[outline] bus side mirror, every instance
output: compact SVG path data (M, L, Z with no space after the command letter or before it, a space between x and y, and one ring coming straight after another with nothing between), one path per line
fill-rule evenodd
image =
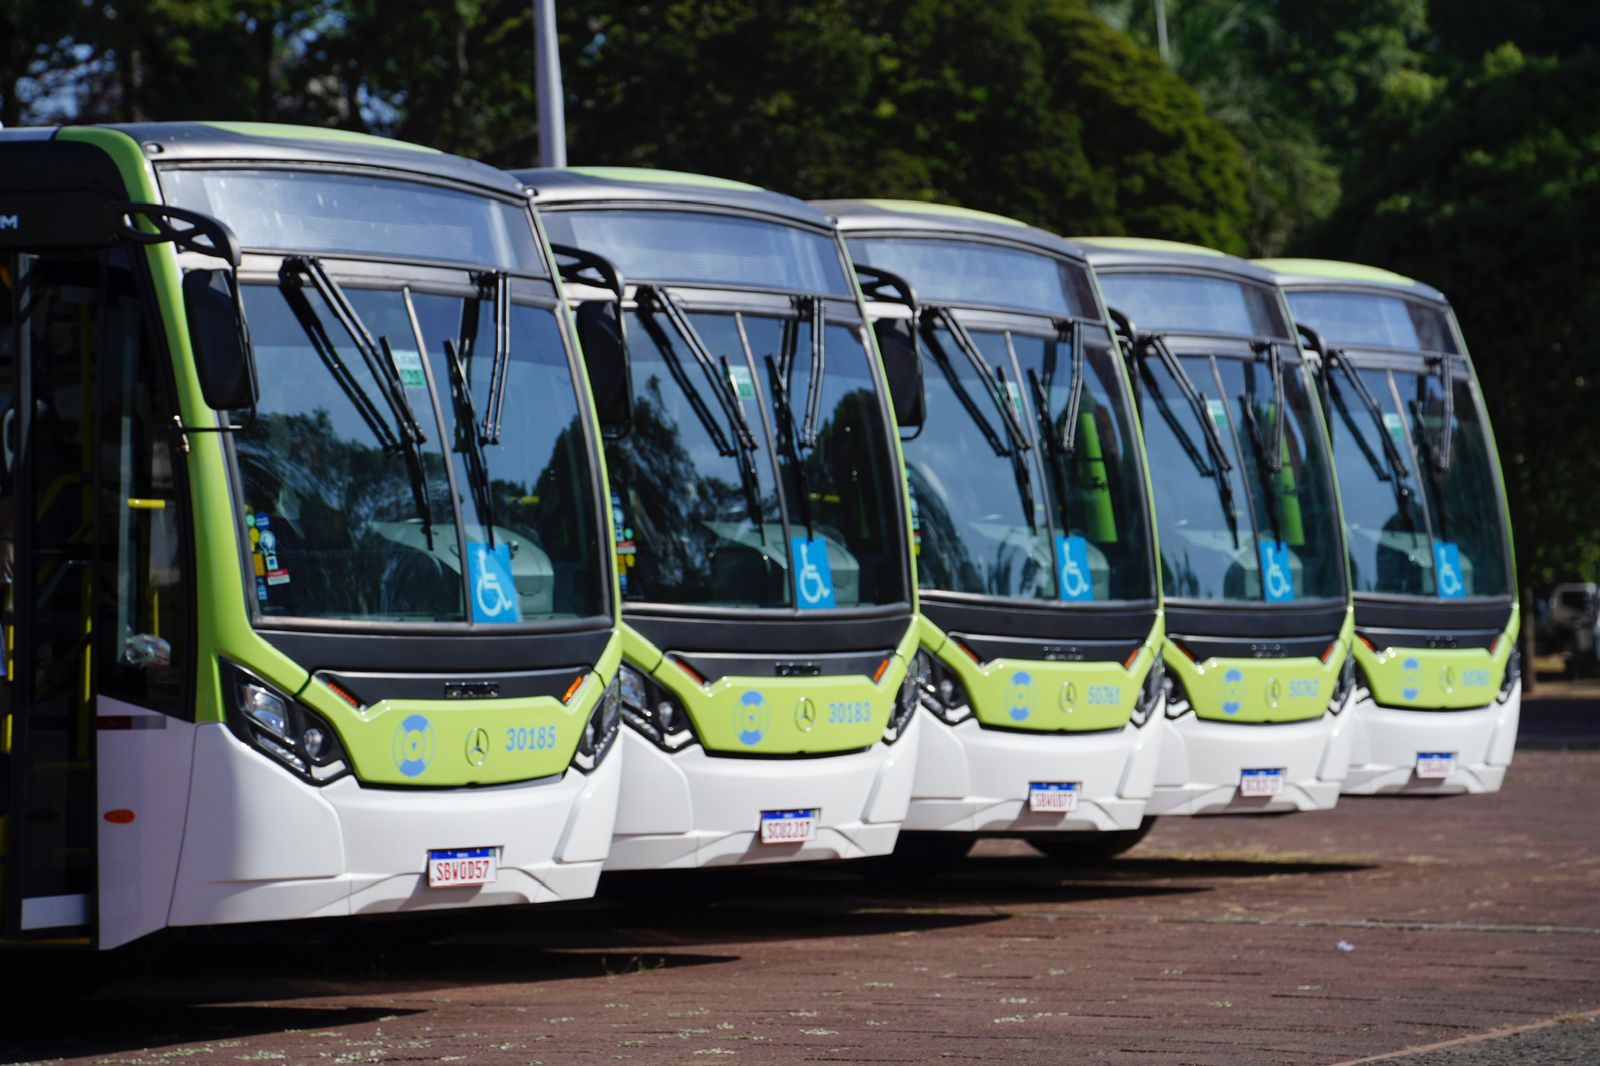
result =
M257 375L236 277L231 270L191 270L184 277L182 286L190 341L203 395L208 406L219 411L255 408L258 397Z
M1119 349L1125 359L1131 359L1135 350L1138 335L1136 326L1128 316L1116 308L1108 307L1107 312L1113 326L1114 334Z
M896 420L901 429L920 430L925 422L926 406L921 361L914 335L914 320L885 319L878 319L873 326L893 404Z
M602 434L605 439L621 439L631 431L633 418L631 373L626 340L620 318L609 305L590 300L580 305L575 314L578 337Z

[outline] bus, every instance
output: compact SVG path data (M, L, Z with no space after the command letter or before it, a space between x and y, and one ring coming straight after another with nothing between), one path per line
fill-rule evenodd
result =
M583 347L605 442L622 604L622 710L627 768L607 870L686 868L873 856L891 852L907 807L917 751L916 608L908 516L893 416L860 297L835 228L822 213L798 200L740 183L688 174L629 168L519 170L554 246Z
M1375 267L1319 260L1268 260L1308 349L1320 356L1317 367L1344 509L1355 610L1356 689L1352 721L1352 763L1344 785L1346 795L1497 792L1513 755L1520 714L1519 612L1507 505L1498 455L1480 388L1455 316L1444 296L1429 286Z
M597 423L546 245L521 188L497 170L416 146L324 129L200 122L0 131L0 517L11 579L6 589L0 940L111 948L168 927L534 902L591 895L609 842L620 784L617 608Z
M1348 768L1352 732L1347 727L1354 668L1349 653L1353 624L1341 514L1321 407L1281 295L1266 271L1243 260L1198 246L1131 238L1082 240L1124 347L1136 393L1154 493L1166 625L1163 655L1168 687L1163 745L1148 813L1197 815L1325 809L1335 804Z
M1133 845L1143 834L1162 738L1162 614L1143 447L1126 375L1082 251L1063 239L1002 216L926 203L872 200L817 202L838 221L865 293L895 403L911 500L919 589L924 722L902 852L938 849L959 857L978 835L1026 836L1048 854L1110 853Z

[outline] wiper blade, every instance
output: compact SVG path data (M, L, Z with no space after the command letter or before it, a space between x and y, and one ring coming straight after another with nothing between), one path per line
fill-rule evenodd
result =
M640 285L638 289L642 309L646 301L663 315L682 338L702 370L713 395L722 409L739 447L751 452L757 448L756 440L733 391L731 382L726 375L719 376L717 364L685 313L664 287ZM680 380L688 393L694 391L685 378ZM730 450L723 454L734 454Z
M1377 466L1375 455L1370 458L1381 480L1394 480L1398 493L1404 497L1410 494L1405 482L1409 469L1404 457L1384 423L1382 409L1343 350L1330 348L1326 354L1326 361L1337 367L1361 400L1372 419L1393 476L1392 478ZM1363 436L1355 431L1352 423L1352 432L1362 449L1370 454ZM1343 408L1343 398L1333 392Z
M1435 462L1441 474L1448 473L1452 464L1452 432L1454 417L1454 401L1453 384L1448 355L1441 353L1427 355L1428 363L1436 369L1442 392L1442 419L1437 442L1433 448Z
M1195 384L1160 334L1149 334L1144 339L1146 346L1154 349L1184 394L1201 426L1212 457L1219 472L1231 471L1232 465L1206 404Z
M1276 340L1268 339L1252 344L1252 348L1259 353L1265 353L1273 388L1273 437L1272 446L1269 451L1262 443L1267 468L1275 475L1282 470L1282 455L1285 438L1285 390L1281 357ZM1256 430L1252 413L1252 433Z
M730 365L726 357L720 361L720 369L686 315L663 287L640 285L637 290L640 310L645 313L642 320L684 394L721 455L736 458L749 517L764 537L764 521L755 469L748 453L757 449L757 443L733 391ZM678 357L676 349L655 318L657 310L670 323L698 363L733 432L732 440L715 418Z
M406 462L414 500L429 550L433 548L433 525L429 490L420 446L427 441L409 405L387 336L379 336L376 345L350 300L315 256L286 257L280 270L280 286L295 293L304 304L304 312L317 326L315 333L307 329L315 347L319 347L317 334L328 347L322 357L375 433L384 450L401 449ZM316 289L363 358L395 423L393 431L378 416L376 405L340 359L318 317L298 289L302 275ZM297 310L303 329L309 320Z
M510 357L509 332L510 301L509 296L509 275L502 271L477 273L472 279L477 288L476 294L464 303L459 349L463 365L470 365L476 348L480 305L484 299L492 300L494 345L485 413L481 424L474 418L478 439L485 445L499 445Z
M784 369L792 360L785 358L782 365L768 354L764 359L768 370L775 410L779 422L778 437L786 461L794 472L799 498L798 502L808 539L815 539L809 481L799 455L793 413ZM793 323L785 323L785 348L787 353L793 346Z
M486 541L490 549L494 548L494 519L492 494L488 475L484 435L480 433L466 369L455 343L447 338L443 343L451 379L451 389L456 422L456 450L466 456L469 485L478 515L485 528Z
M825 319L823 301L818 297L803 297L797 299L797 310L804 314L808 304L811 329L811 369L809 378L805 420L800 435L800 444L808 449L815 448L821 406L822 386L825 369Z
M930 316L924 319L924 328L930 354L960 403L998 457L1009 455L1009 449L989 422L962 381L951 360L934 331L935 320Z
M1219 434L1204 400L1187 372L1159 334L1147 334L1137 340L1134 347L1140 359L1141 370L1157 402L1158 407L1203 476L1214 477L1220 502L1235 548L1240 546L1231 480L1227 475L1232 469ZM1212 460L1212 467L1206 467L1192 442L1161 394L1143 357L1147 351L1154 351L1183 392L1192 412L1199 422Z
M1071 479L1068 461L1075 455L1077 431L1083 392L1084 356L1081 347L1081 323L1076 319L1056 322L1058 341L1046 345L1044 352L1044 373L1042 378L1032 367L1027 372L1031 389L1042 449L1057 487L1065 526L1070 529L1070 497ZM1052 415L1050 395L1057 366L1056 343L1068 343L1072 361L1072 382L1063 424L1058 426Z
M1021 497L1026 519L1031 530L1036 529L1035 500L1029 466L1022 447L1012 447L1011 456L1014 475ZM1001 398L1006 399L1010 393L1003 367L998 372L998 384L1003 391ZM1018 431L1020 435L1020 425Z
M1239 401L1257 459L1259 479L1265 494L1274 541L1282 544L1279 509L1278 490L1275 479L1281 468L1281 458L1275 469L1269 462L1267 451L1268 446L1260 427L1250 395L1246 393L1240 393Z
M1085 386L1085 357L1082 346L1082 322L1074 318L1067 327L1064 338L1070 346L1072 365L1072 381L1067 408L1065 424L1062 428L1061 443L1064 455L1070 459L1075 453L1078 425ZM1062 332L1062 324L1058 322L1058 333Z
M947 307L935 307L930 310L945 327L974 368L993 398L1002 415L1002 419L1014 451L1025 451L1031 448L1022 428L1016 411L1008 396L1002 393L1000 384L983 356L966 330Z

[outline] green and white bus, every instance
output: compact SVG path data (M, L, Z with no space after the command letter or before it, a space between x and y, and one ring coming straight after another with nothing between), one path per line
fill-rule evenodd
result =
M597 424L547 248L522 190L497 170L412 145L325 130L219 123L183 123L0 131L0 399L4 441L0 509L15 547L5 615L3 939L112 947L166 927L541 901L590 895L609 844L621 775L617 753L619 636Z
M839 224L865 293L899 417L916 541L926 717L905 831L903 843L959 855L976 835L1026 835L1045 851L1114 850L1138 841L1161 750L1162 620L1145 461L1129 384L1082 251L1061 238L1001 216L923 203L872 200L818 202Z
M1111 315L1124 341L1137 396L1154 493L1166 618L1167 726L1149 813L1158 815L1309 810L1334 806L1349 764L1352 618L1341 513L1321 407L1283 300L1267 271L1210 249L1161 241L1095 238L1084 241Z
M1357 673L1347 794L1492 792L1498 790L1512 758L1520 714L1519 616L1508 514L1497 449L1467 348L1446 298L1429 286L1374 267L1319 260L1261 261L1274 272L1308 348L1320 355L1318 370L1343 504L1355 607L1355 658Z
M656 170L581 169L520 171L559 255L606 440L623 610L622 698L627 769L608 869L672 868L880 855L891 851L906 811L917 752L916 680L911 672L918 637L908 518L895 425L858 290L833 224L804 202L738 183Z

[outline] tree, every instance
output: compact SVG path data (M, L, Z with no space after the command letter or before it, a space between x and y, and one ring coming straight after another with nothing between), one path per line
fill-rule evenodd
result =
M1361 156L1360 179L1325 227L1307 241L1307 249L1395 269L1439 287L1453 300L1479 371L1504 463L1515 528L1522 534L1517 561L1524 586L1600 571L1600 421L1595 417L1600 385L1595 349L1600 332L1600 243L1600 56L1591 51L1563 59L1526 60L1508 44L1488 55L1475 75L1406 111L1379 114L1388 125Z

